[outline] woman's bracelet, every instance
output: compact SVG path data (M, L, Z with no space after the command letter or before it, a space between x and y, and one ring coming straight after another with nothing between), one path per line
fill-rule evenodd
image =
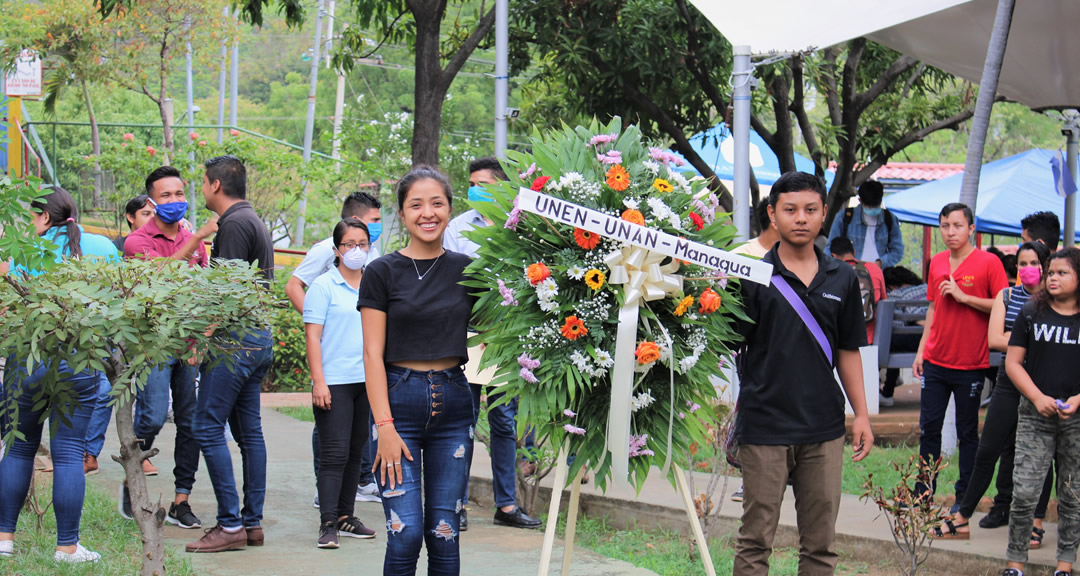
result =
M392 424L394 421L393 417L385 420L375 422L375 426L377 427L381 427L387 424Z

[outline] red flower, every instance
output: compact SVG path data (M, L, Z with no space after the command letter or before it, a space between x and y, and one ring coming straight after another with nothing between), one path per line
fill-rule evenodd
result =
M147 146L147 151L151 156L155 156L157 151L156 150L156 149L151 146Z
M124 141L134 141L134 135L131 133L124 133L122 137Z
M576 244L580 247L586 250L592 250L599 244L600 240L599 235L580 228L575 228L573 234Z
M189 133L189 138L193 141L197 140L199 136L196 132L192 131L190 132Z
M543 188L550 179L550 176L542 176L533 180L530 189L534 191L539 191L543 189Z
M199 146L205 146L207 145L207 141L205 140L200 140L198 143Z
M238 130L234 129L230 129L230 135L235 137L240 135L240 133Z
M696 231L699 231L703 229L705 225L703 218L695 212L690 212L690 218Z

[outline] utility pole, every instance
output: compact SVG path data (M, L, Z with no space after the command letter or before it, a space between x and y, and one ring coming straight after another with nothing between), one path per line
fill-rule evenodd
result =
M221 42L221 54L219 75L218 110L217 122L219 126L217 137L217 143L223 142L224 132L222 127L225 121L225 93L227 89L227 74L228 48L224 37ZM228 18L229 9L226 5L222 12L223 20L227 22Z
M502 159L506 158L507 136L508 83L508 0L496 0L496 14L495 31L496 37L495 86L495 157Z
M318 67L321 50L321 41L323 6L323 0L318 0L317 11L316 15L311 67L304 138L303 161L305 165L310 161L314 126L318 75ZM296 229L292 239L294 245L301 245L304 241L305 215L309 182L305 178L302 184L302 189L298 206L298 215Z
M325 49L324 56L326 64L326 68L329 69L331 65L331 52L333 43L334 35L335 14L336 2L335 0L329 0L328 7L328 17L327 34L325 42L324 41Z
M229 123L232 128L238 128L238 93L239 71L239 37L238 35L233 39L232 54L231 81L230 94L230 112ZM239 17L239 10L233 15L237 22Z
M1073 182L1077 182L1077 166L1078 143L1080 139L1080 114L1074 109L1064 111L1066 123L1062 131L1063 135L1067 136L1066 156L1067 162L1066 166L1073 179ZM1067 195L1065 203L1064 228L1064 247L1070 247L1074 246L1075 232L1075 221L1076 199L1078 193Z
M753 70L750 46L740 45L733 47L733 105L732 136L734 143L733 217L737 232L736 242L746 242L750 235L750 203L749 174L750 170L749 149L750 110Z
M194 118L193 87L192 54L192 49L190 41L190 36L191 16L185 16L185 34L189 35L188 41L185 43L186 49L185 55L186 75L186 94L187 118L189 135L193 132ZM189 209L190 219L192 226L197 226L197 210ZM189 161L192 172L194 172L195 157L194 148L189 151ZM188 182L188 197L194 197L194 182ZM190 145L190 135L189 137L189 147Z

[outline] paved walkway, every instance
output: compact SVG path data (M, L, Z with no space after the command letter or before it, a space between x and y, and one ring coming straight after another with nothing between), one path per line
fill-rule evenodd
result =
M316 548L318 513L311 505L314 489L310 439L312 424L298 421L264 406L263 423L268 451L268 482L264 524L267 546L237 552L210 554L185 554L183 545L202 536L201 530L185 530L167 525L165 531L167 546L176 553L190 558L197 574L211 576L257 575L371 575L381 573L385 541L382 504L357 503L356 516L380 532L375 540L364 541L343 538L339 550L320 550ZM462 535L462 574L473 576L501 575L523 576L536 574L543 537L543 532L492 526L490 515L481 513L473 505L469 531ZM577 576L650 576L653 572L577 548L572 573ZM155 444L162 451L153 461L162 470L158 476L147 478L152 498L160 496L166 508L173 495L171 470L174 428L168 423ZM216 503L202 460L192 497L193 509L207 527L214 525ZM103 454L100 473L89 477L91 482L115 495L123 477L121 467ZM556 573L561 563L561 545L557 545L553 563ZM115 431L111 425L106 446L116 446ZM235 470L239 471L239 449L232 445ZM422 552L418 574L427 573L425 556ZM478 468L490 468L488 462L477 460Z

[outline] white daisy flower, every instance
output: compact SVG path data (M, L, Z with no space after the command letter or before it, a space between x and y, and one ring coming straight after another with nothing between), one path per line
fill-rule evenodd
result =
M589 369L588 360L580 351L574 351L570 358L571 361L576 368L581 372L585 372Z
M558 287L555 281L549 277L536 285L536 290L538 298L545 301L553 298L558 295Z
M581 280L586 272L586 270L580 266L575 265L569 267L567 271L568 277L574 280Z
M596 352L595 362L601 367L604 368L611 368L614 364L614 360L612 356L608 351L600 350Z

